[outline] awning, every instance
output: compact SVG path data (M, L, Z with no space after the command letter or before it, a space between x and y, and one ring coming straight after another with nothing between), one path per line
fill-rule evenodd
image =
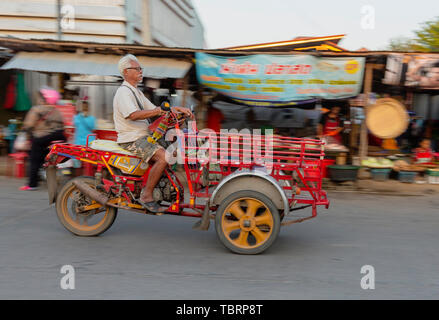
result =
M9 61L2 66L1 69L15 69L44 72L93 75L108 76L120 76L118 68L118 62L121 56L100 54L90 54L54 52L19 52ZM191 67L191 63L186 61L178 60L167 58L156 58L141 56L136 56L144 70L144 77L160 79L167 78L183 78Z

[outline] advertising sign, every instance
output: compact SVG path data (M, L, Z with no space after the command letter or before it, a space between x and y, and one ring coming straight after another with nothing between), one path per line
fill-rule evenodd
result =
M204 86L212 89L240 103L255 106L289 106L307 102L317 99L337 99L353 97L360 93L362 82L365 62L365 58L326 58L303 55L280 56L274 55L257 55L233 57L225 57L212 55L204 53L196 53L196 69L198 81Z

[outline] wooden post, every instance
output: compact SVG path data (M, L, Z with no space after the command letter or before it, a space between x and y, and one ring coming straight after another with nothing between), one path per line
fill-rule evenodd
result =
M207 97L203 94L203 86L199 84L198 91L199 102L197 105L195 111L195 115L198 129L203 129L207 127L207 112L206 101Z
M187 98L187 94L189 77L189 71L182 80L183 82L183 92L182 103L181 107L185 107Z
M367 114L369 102L369 97L372 88L373 72L374 65L370 64L366 64L365 82L364 85L365 104L363 108L364 112L364 119L362 122L360 132L360 141L359 156L361 161L367 157L368 149L368 139L366 123Z

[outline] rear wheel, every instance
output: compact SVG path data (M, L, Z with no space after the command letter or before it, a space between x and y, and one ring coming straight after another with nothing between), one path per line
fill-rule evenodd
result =
M243 190L230 195L222 201L216 213L215 222L216 231L219 239L224 246L233 252L241 254L258 254L269 248L277 238L280 230L280 218L278 210L270 199L266 196L258 192L250 190Z
M82 193L73 183L75 181L83 181L93 188L96 188L94 178L84 176L75 178L66 183L57 196L56 205L57 216L63 226L68 230L78 236L96 236L104 232L111 227L117 216L117 208L103 206Z

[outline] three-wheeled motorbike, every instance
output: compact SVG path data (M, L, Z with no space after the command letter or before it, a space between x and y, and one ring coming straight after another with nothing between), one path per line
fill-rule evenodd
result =
M164 145L175 162L170 164L154 190L154 199L167 208L164 214L202 218L193 227L199 230L208 230L211 218L215 220L216 233L221 243L233 252L241 254L258 254L270 247L278 236L281 225L288 225L316 217L318 206L329 206L326 192L322 190L322 161L324 157L323 141L318 140L246 133L220 133L207 130L197 130L195 123L182 129L187 120L170 111L151 125L152 136L151 143L162 143L168 140ZM119 209L149 214L137 201L148 178L150 167L131 153L121 148L115 141L105 140L88 141L86 146L61 143L52 145L45 164L46 168L50 203L56 202L56 211L60 222L68 230L78 236L97 236L110 228L115 220ZM84 176L73 178L61 187L56 182L56 165L69 159L75 159L91 164L95 167L95 176ZM296 217L296 210L311 207L313 212L308 216ZM171 139L165 139L170 130L174 131Z

